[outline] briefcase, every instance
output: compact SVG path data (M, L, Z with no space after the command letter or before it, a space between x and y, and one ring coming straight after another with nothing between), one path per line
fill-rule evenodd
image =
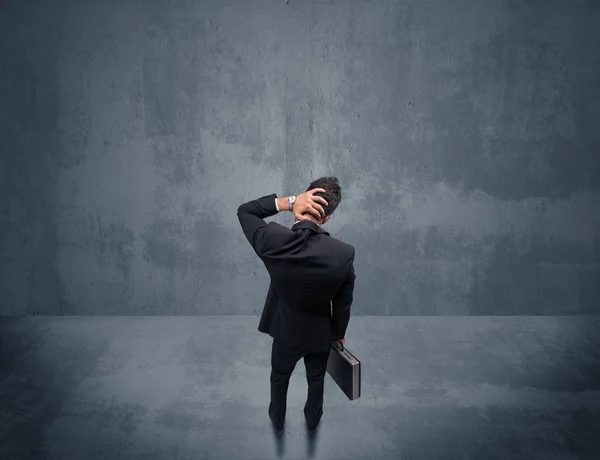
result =
M335 382L351 401L359 398L361 393L361 362L339 342L333 341L328 360L327 371Z

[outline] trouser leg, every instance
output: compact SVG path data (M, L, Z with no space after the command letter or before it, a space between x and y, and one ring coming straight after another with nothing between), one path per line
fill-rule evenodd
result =
M320 421L323 411L324 381L328 363L329 351L322 353L307 353L304 357L308 387L308 395L304 410L306 421L309 428L315 428Z
M281 429L284 423L287 405L287 394L291 375L297 362L303 354L300 351L287 345L274 340L272 345L271 364L272 367L270 379L271 391L271 399L269 407L269 414L276 428Z

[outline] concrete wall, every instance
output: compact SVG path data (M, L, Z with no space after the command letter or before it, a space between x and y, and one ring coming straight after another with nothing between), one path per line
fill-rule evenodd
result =
M315 1L22 1L8 0L0 5L0 200L0 314L131 315L156 314L260 315L269 277L244 238L235 215L239 203L274 192L282 196L303 191L311 180L322 175L339 176L345 197L327 228L337 237L357 247L354 315L413 315L578 314L600 312L600 3L592 1ZM291 226L291 214L281 214L274 219Z

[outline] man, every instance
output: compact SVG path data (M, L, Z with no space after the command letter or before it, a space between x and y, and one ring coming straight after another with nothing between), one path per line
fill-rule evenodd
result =
M271 398L268 412L276 432L283 432L289 381L298 359L304 357L308 386L308 395L304 410L307 428L314 433L323 413L324 380L332 341L339 340L343 343L350 316L355 277L354 268L355 248L330 236L321 226L329 221L341 198L341 190L337 177L323 177L312 182L304 194L279 199L273 194L242 204L238 209L238 217L246 238L265 265L271 280L258 330L273 337L271 360ZM297 220L291 229L272 222L267 224L263 219L282 211L292 211Z

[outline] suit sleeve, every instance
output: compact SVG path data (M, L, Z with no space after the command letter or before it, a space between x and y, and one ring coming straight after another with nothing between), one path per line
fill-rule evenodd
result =
M276 199L276 194L272 194L267 196L256 199L243 204L238 207L237 214L240 224L245 235L248 240L257 254L261 255L264 245L265 236L267 229L267 224L263 219L277 214Z
M344 338L350 318L350 311L353 300L353 295L355 280L354 263L355 251L353 250L350 262L350 268L347 277L342 284L332 300L332 317L331 321L332 333L334 339L339 338Z

